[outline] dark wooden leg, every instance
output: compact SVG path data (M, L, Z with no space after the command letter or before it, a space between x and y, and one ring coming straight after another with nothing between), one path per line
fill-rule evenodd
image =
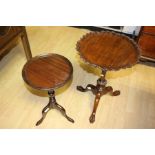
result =
M82 86L77 86L77 90L81 91L81 92L94 91L96 90L96 86L92 85L93 84L89 84L85 87L87 88L83 88Z
M49 92L48 90L49 98L49 102L47 106L42 110L42 117L36 124L36 126L40 125L42 123L46 116L48 112L52 109L56 109L60 111L63 115L65 117L71 122L74 123L74 120L71 118L67 116L66 111L61 105L57 104L55 97L55 93L54 90L50 90Z
M21 35L21 38L24 49L27 60L30 60L32 57L32 55L29 43L27 35L25 28L26 27L23 27L23 31Z
M97 108L101 97L101 93L97 93L95 98L93 110L91 115L89 119L90 123L94 123L95 121L95 117Z
M45 118L48 112L53 108L54 108L55 102L56 104L55 94L53 90L52 90L48 92L49 96L49 102L47 106L42 110L42 117L36 124L36 126L40 125L43 121Z
M106 93L110 92L112 96L116 96L120 95L120 91L119 90L113 91L113 88L111 86L107 86L106 88L105 86L105 90L108 92Z
M55 102L55 107L54 108L60 111L65 118L67 118L67 120L68 120L73 123L74 123L74 120L68 116L67 117L66 111L62 106L56 103Z
M96 86L92 85L93 84L89 84L85 87L87 88L83 88L82 86L77 86L77 90L82 91L80 92L85 92L90 91L95 95L95 99L92 113L89 119L90 123L94 123L95 121L95 117L99 102L101 97L106 94L109 93L111 93L112 96L116 96L120 95L120 91L116 90L117 91L113 91L113 88L110 86L106 87L107 81L105 79L106 70L103 70L101 76L97 81L97 82Z
M51 109L50 104L50 102L42 111L42 117L36 124L36 126L40 125L42 123L46 116L49 110Z

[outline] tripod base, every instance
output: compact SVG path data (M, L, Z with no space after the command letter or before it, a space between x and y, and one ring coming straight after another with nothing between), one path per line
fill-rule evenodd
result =
M113 88L110 86L106 86L107 82L105 79L106 70L105 72L103 69L101 76L97 81L97 82L96 86L91 84L89 84L85 87L87 88L83 88L82 86L77 86L77 90L82 91L80 92L84 92L91 91L95 96L95 98L93 110L91 115L89 119L90 123L94 123L95 121L95 117L98 105L101 97L106 94L109 93L113 96L117 96L120 95L120 91L119 90L113 91Z
M45 118L47 114L51 109L55 109L59 110L66 119L71 122L74 123L74 120L68 116L67 117L66 111L62 106L57 103L55 98L55 94L54 90L50 90L49 92L48 90L49 98L49 102L47 106L43 108L45 109L42 110L42 117L36 124L36 126L40 125L43 121Z

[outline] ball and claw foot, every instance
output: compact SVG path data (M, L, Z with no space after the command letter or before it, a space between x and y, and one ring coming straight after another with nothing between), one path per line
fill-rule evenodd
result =
M105 77L107 70L105 70L103 69L100 77L97 81L97 84L95 85L89 84L84 88L81 86L77 86L77 90L82 91L80 92L85 92L90 91L95 95L95 99L92 113L89 119L90 123L94 123L95 121L95 116L98 106L100 98L104 95L108 93L109 93L113 96L117 96L120 95L120 91L119 90L113 91L113 88L110 86L106 86L107 84L107 79L106 81Z
M113 88L110 86L109 86L105 87L105 88L108 94L108 92L110 92L112 96L116 96L120 95L120 91L118 90L113 91Z
M90 123L94 123L95 121L95 113L92 113L89 119Z
M117 96L120 95L120 91L118 90L117 90L113 92L113 96Z
M89 119L90 123L94 123L95 121L95 116L99 101L101 96L105 95L105 94L109 93L113 96L117 96L120 95L120 91L119 90L113 91L113 88L110 86L105 86L106 84L106 82L103 86L99 84L95 86L91 84L89 84L84 88L81 86L77 86L77 90L82 91L80 92L92 91L93 94L97 96L96 97L98 96L96 95L100 92L99 98L97 98L98 99L94 101L94 104L93 111Z

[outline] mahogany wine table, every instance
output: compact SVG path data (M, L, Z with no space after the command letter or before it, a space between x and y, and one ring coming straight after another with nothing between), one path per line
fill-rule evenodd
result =
M95 116L96 112L101 96L107 93L111 93L112 96L115 96L120 95L120 91L116 90L117 91L113 91L113 88L110 86L106 86L107 82L105 78L106 72L112 70L117 70L125 68L131 67L137 63L139 59L140 55L140 50L136 43L133 40L126 36L118 33L106 31L102 31L104 32L92 32L85 35L77 42L77 51L79 52L80 56L84 61L85 62L95 67L97 67L101 69L101 77L97 80L97 84L96 85L88 84L85 89L81 86L77 86L77 89L82 92L91 91L95 96L95 98L93 110L91 115L89 119L92 124L95 120Z
M60 111L70 122L74 123L74 120L67 116L65 109L60 105L56 102L55 95L55 89L60 87L64 85L69 79L70 81L73 72L73 68L72 65L68 59L60 55L56 54L49 54L45 55L37 56L29 60L24 66L22 71L22 75L25 82L30 86L35 89L48 91L49 98L49 102L46 107L42 110L42 118L35 124L37 125L41 124L49 110L54 109L56 109Z

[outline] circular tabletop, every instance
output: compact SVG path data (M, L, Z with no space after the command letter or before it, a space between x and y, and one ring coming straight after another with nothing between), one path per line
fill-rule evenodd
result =
M45 54L47 55L42 55L34 57L27 62L24 66L22 71L22 75L25 82L30 86L36 89L43 90L49 90L61 87L62 86L71 78L73 72L73 68L72 65L68 59L63 56L56 54Z
M118 69L130 67L136 64L137 63L140 56L140 51L138 46L133 40L126 36L118 33L106 31L102 31L104 32L94 32L88 33L81 38L77 43L77 50L78 50L81 57L88 63L96 67L98 67L105 70L120 70Z

